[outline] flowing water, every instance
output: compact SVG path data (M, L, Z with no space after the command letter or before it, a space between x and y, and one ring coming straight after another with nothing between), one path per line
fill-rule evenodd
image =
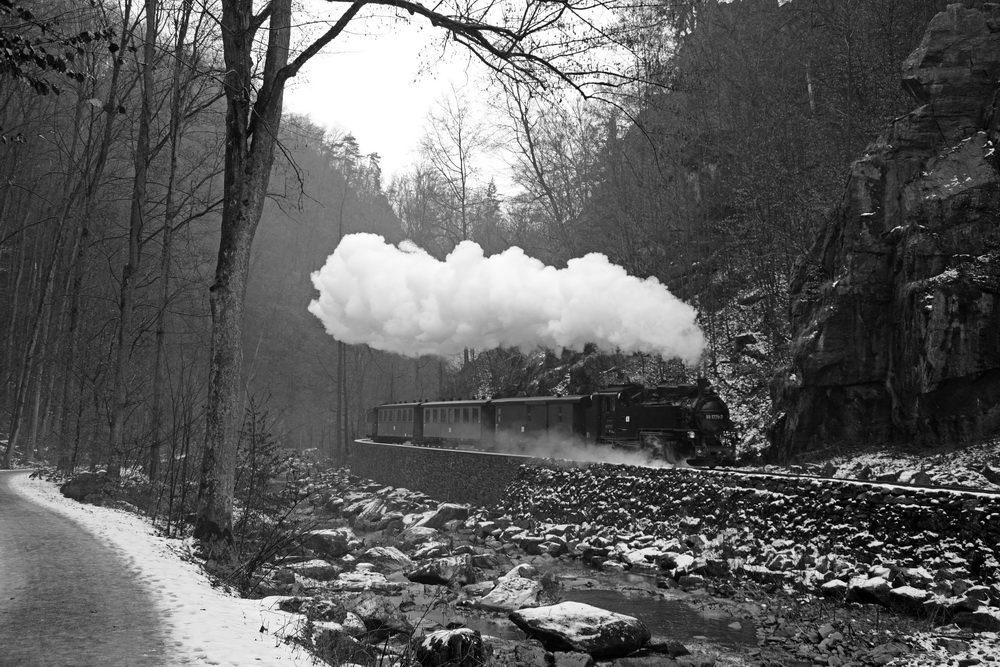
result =
M684 601L639 595L633 595L613 590L580 589L566 591L563 596L564 601L575 601L610 611L634 617L643 622L654 636L672 639L682 642L698 639L734 647L743 646L755 646L757 642L756 630L751 621L734 617L720 610L701 609Z
M755 646L757 641L756 630L751 621L734 617L720 610L703 608L685 601L665 598L640 591L635 592L601 589L572 589L561 592L561 601L574 601L637 618L645 624L654 637L685 642L699 641L736 648ZM524 639L524 633L505 617L475 613L464 614L462 610L450 606L429 611L425 600L418 611L411 612L412 620L418 624L444 624L450 622L456 622L485 634L506 639Z

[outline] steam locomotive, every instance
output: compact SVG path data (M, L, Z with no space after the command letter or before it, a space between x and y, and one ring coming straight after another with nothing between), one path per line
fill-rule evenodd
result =
M485 400L459 400L384 404L368 411L368 437L379 442L480 449L490 451L530 451L533 445L555 442L576 445L599 445L647 452L651 457L674 463L682 461L695 465L732 464L736 459L736 432L726 404L705 378L692 385L660 385L650 389L637 384L618 385L586 395L504 398Z

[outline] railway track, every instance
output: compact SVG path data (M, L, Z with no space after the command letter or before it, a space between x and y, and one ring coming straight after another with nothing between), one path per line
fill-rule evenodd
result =
M909 492L920 491L927 493L958 493L977 497L1000 498L1000 491L957 485L935 485L893 482L815 475L804 473L754 470L740 467L720 466L711 468L694 466L674 466L664 465L643 467L663 467L709 474L726 474L749 478L758 477L772 479L783 479L821 483L845 483L875 489L896 489ZM445 445L416 445L404 443L376 443L369 439L363 439L356 442L404 448L415 452L423 450L432 450L440 452L452 452L458 455L471 454L521 459L527 462L533 461L544 462L559 461L561 465L584 466L591 464L624 465L643 465L639 463L618 463L593 457L572 459L559 457L537 456L528 453L514 452L497 452L471 446L457 448Z

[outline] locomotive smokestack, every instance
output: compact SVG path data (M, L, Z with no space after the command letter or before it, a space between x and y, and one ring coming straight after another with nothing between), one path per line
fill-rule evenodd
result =
M466 348L491 349L502 345L529 351L539 348L581 350L589 342L606 351L642 352L677 358L692 366L699 360L705 340L695 321L695 310L671 294L658 280L630 277L624 269L609 262L604 255L592 254L569 261L565 270L547 266L515 247L488 258L477 244L463 241L441 262L409 242L397 248L372 233L346 235L323 268L311 275L319 296L308 309L322 321L329 335L348 344L365 343L377 349L413 356L428 354L455 354Z

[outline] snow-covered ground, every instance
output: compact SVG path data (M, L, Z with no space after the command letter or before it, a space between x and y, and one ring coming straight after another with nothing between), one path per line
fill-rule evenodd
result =
M54 484L38 479L31 479L26 475L16 477L12 485L16 491L77 522L86 530L108 544L148 587L165 625L172 654L166 657L165 665L231 665L241 667L252 665L287 667L316 664L303 648L286 644L279 637L294 633L293 617L282 612L265 610L255 601L234 597L215 587L196 564L185 559L185 543L157 536L148 522L137 516L124 511L80 503L62 496Z

